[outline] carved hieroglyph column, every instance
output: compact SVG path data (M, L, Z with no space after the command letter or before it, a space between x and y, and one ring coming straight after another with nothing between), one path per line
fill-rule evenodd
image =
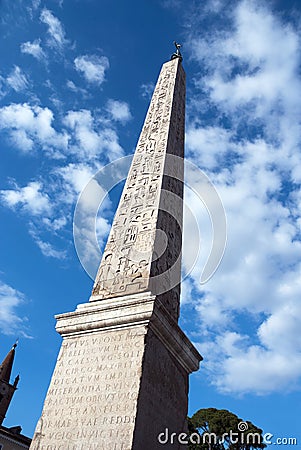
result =
M115 218L96 278L90 301L141 292L150 290L164 298L164 305L175 319L178 318L180 287L183 199L185 100L185 73L178 57L163 65L149 108Z
M185 432L188 396L188 374L198 369L201 356L178 326L182 235L183 166L185 105L185 76L180 57L176 57L163 65L151 102L98 272L89 302L77 306L76 312L57 315L57 330L64 338L30 450L150 450L163 449L158 437L162 432L161 441L166 439L166 434ZM186 447L173 438L173 444L169 439L163 447L167 449L181 449Z

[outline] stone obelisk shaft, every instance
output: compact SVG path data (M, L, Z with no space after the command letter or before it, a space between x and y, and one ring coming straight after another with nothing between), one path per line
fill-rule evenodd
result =
M178 317L180 287L182 222L183 175L185 104L185 75L180 59L176 58L164 64L157 82L128 176L94 285L91 301L151 290L155 294L165 298L165 306L174 318Z
M185 78L179 57L163 65L112 227L89 302L77 306L76 311L58 315L56 329L64 338L30 450L162 450L159 435L166 432L178 434L185 431L188 400L188 374L198 369L201 357L177 324L179 305L182 222ZM164 449L182 449L183 445L167 442Z

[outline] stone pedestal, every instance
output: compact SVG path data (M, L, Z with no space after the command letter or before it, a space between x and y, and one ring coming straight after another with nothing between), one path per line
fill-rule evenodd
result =
M188 374L197 370L201 357L185 335L157 297L147 292L121 297L101 300L79 305L75 312L57 315L57 331L63 336L63 341L44 406L31 446L31 450L158 450L163 448L157 437L168 428L170 433L180 433L186 430L187 401L188 397ZM170 444L166 443L164 449L175 449L186 448L178 444Z

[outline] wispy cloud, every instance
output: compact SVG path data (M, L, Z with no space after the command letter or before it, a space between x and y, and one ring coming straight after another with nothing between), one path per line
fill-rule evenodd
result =
M109 99L111 100L108 100L106 108L110 115L111 119L124 123L128 122L132 117L129 106L126 102L115 100Z
M48 157L54 158L54 166L49 177L44 177L43 183L40 178L35 181L31 181L25 186L14 185L10 188L0 192L0 198L3 205L16 211L22 211L26 216L30 233L34 241L45 256L62 260L66 258L66 252L52 244L52 236L59 237L65 228L70 222L71 217L70 204L74 203L82 189L102 163L113 160L123 155L123 150L118 141L118 135L113 126L116 121L125 120L130 113L127 105L122 102L117 102L112 106L111 121L105 112L103 119L99 114L95 115L88 110L70 111L56 121L56 127L59 131L53 128L54 114L50 109L26 104L12 104L6 107L0 108L0 128L7 132L12 142L26 153L36 154L39 149L45 151ZM66 166L61 165L66 155L71 161ZM56 167L56 159L61 155L60 167ZM115 114L115 119L112 123L112 114ZM63 216L61 211L68 211ZM107 226L106 219L102 224ZM121 108L115 111L114 107ZM47 182L47 190L44 188Z
M66 35L63 26L58 18L54 16L52 12L48 9L44 8L41 13L40 18L41 22L47 25L48 29L47 31L48 37L47 42L48 46L59 52L62 52L66 44L68 44L68 40L66 39Z
M22 70L19 66L15 66L11 73L7 76L6 81L7 85L15 91L18 92L25 90L29 85L28 79Z
M44 240L38 235L37 231L33 228L30 230L30 234L41 251L41 252L45 257L57 259L61 261L66 259L67 255L67 251L65 250L59 250L54 247L50 242Z
M99 124L88 110L82 110L78 111L69 111L64 119L64 125L72 132L71 151L73 145L73 152L77 154L78 159L84 160L99 157L101 155L107 159L112 160L123 155L123 150L118 141L118 137L116 131L107 124L103 127Z
M142 97L143 97L149 100L151 97L155 86L153 82L148 82L150 83L143 83L140 88L141 93Z
M68 165L55 169L55 173L62 182L62 197L66 203L74 203L82 190L94 174L95 170L96 169L85 163L69 163Z
M21 188L16 185L14 189L5 190L1 190L0 193L2 202L8 206L8 207L13 208L20 206L23 210L35 216L40 215L47 214L51 214L52 207L48 195L42 192L42 186L40 182L34 181L36 182L31 182L26 186Z
M25 104L13 104L0 108L0 127L8 132L10 137L14 144L22 151L27 152L33 150L40 146L44 150L50 153L54 156L59 155L59 150L67 149L69 136L65 132L61 133L57 132L52 126L53 114L51 110L47 107L43 108L33 105Z
M59 187L49 186L50 194L53 195L55 189L55 195L53 199L45 191L41 182L37 181L32 181L22 188L15 184L14 189L0 190L0 202L9 208L23 213L27 217L29 233L44 256L61 260L65 260L67 256L67 251L59 249L48 240L52 237L61 237L58 232L63 230L70 221L71 214L67 212L62 215L62 205L66 205L69 201L68 196L68 189L67 182L61 193Z
M84 97L88 96L88 91L85 89L81 88L75 84L72 80L67 80L66 85L71 91L75 93L79 93L83 95Z
M32 42L28 41L21 44L20 48L22 53L28 54L39 60L42 60L46 58L46 55L44 51L41 46L41 39L37 39Z
M32 5L35 10L39 8L41 1L42 0L32 0Z
M5 283L0 280L0 325L2 334L18 336L21 334L24 337L30 337L27 333L26 323L28 319L25 317L21 317L18 313L18 308L25 302L25 298L24 294Z
M107 69L108 71L109 66L109 62L108 58L104 56L90 55L84 55L77 57L74 61L75 67L78 72L82 73L87 82L90 83L95 84L99 86L105 81L105 73Z
M64 216L52 219L45 217L42 220L42 221L46 226L48 229L54 232L56 232L64 228L68 221L67 217Z

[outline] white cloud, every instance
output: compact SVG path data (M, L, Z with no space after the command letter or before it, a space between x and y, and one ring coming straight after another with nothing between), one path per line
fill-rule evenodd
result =
M274 109L283 108L286 114L294 113L300 102L300 81L298 75L298 63L300 55L298 34L291 27L281 23L279 19L266 7L247 0L240 2L234 10L233 19L234 32L221 31L215 36L210 36L207 41L197 39L193 41L195 57L206 65L210 71L208 76L204 76L201 82L212 100L224 108L233 112L237 108L244 113L240 108L247 106L251 114L266 119L266 114Z
M54 248L52 244L46 241L44 241L36 235L35 236L32 232L31 234L35 242L38 246L44 256L57 259L62 260L66 259L67 255L67 251L65 250L58 250Z
M66 250L61 250L57 249L49 242L41 237L42 230L49 231L54 234L57 234L57 231L62 229L67 223L69 217L63 216L54 219L55 209L61 208L62 204L67 202L65 192L60 197L57 191L55 201L52 201L47 193L43 192L42 182L34 181L22 188L16 185L14 189L0 191L0 201L6 206L12 209L20 209L25 213L30 214L29 234L30 234L44 256L64 260L67 256Z
M213 338L198 345L207 361L205 370L214 375L214 383L222 392L227 393L235 392L239 394L246 393L255 393L259 395L263 395L276 391L292 391L301 387L298 381L301 369L300 356L300 344L296 352L296 344L286 352L281 349L271 349L264 346L262 341L259 345L251 345L249 336L229 331L219 334L214 340Z
M72 80L67 80L66 86L72 91L76 93L79 93L86 97L87 95L88 97L88 91L85 89L81 88L76 85L75 84Z
M61 131L57 131L53 126L54 118L53 112L49 108L25 104L13 104L0 108L0 129L6 131L13 145L25 153L30 151L34 152L40 148L49 156L53 158L64 158L66 154L71 154L79 161L88 159L103 158L110 161L122 156L124 152L118 141L118 136L115 129L111 128L109 122L98 117L94 117L89 110L70 111L63 117L61 125ZM112 109L112 114L115 114L115 120L126 120L129 113L124 103L120 103L120 111ZM117 108L120 102L113 107Z
M153 93L154 89L155 86L153 82L148 82L150 83L143 83L140 88L141 93L142 97L143 97L149 100L151 97Z
M25 211L33 215L38 216L36 215L50 214L52 210L51 202L47 194L42 192L42 186L40 182L31 182L26 186L22 188L17 186L12 190L1 190L0 192L1 198L3 203L9 207L12 208L19 206Z
M107 103L107 110L109 113L112 119L124 123L128 122L132 117L131 113L130 112L129 105L125 102L110 99Z
M52 220L47 217L46 217L42 219L43 223L47 226L48 229L54 232L56 232L60 230L66 226L68 222L67 217L63 216Z
M111 207L111 203L108 197L104 197L104 190L94 178L81 194L80 201L77 205L76 210L76 214L73 226L76 250L82 264L85 269L94 280L101 259L100 248L103 248L106 239L110 230L110 222L105 216ZM101 204L102 197L104 199Z
M100 137L95 128L94 120L90 111L86 110L80 111L69 111L66 116L64 120L64 124L70 128L74 133L74 137L76 142L85 154L87 156L89 155L95 157L100 149Z
M59 133L52 127L53 117L52 111L48 107L42 108L38 106L33 106L26 103L22 104L13 104L0 108L0 129L7 130L11 139L16 146L24 152L33 150L35 146L39 146L53 156L59 156L59 150L66 150L68 145L69 136L66 132Z
M186 142L188 155L195 161L201 162L204 167L211 169L215 167L219 164L221 159L230 149L235 148L235 144L231 144L231 132L220 127L206 127L201 128L192 123L188 128L186 135Z
M219 13L222 9L224 5L224 1L222 0L211 0L211 1L206 3L204 6L204 10L207 12Z
M74 203L80 193L94 174L95 170L90 166L86 164L82 163L79 164L71 163L66 166L56 169L56 175L63 180L62 191L63 200L68 203Z
M27 321L27 317L20 317L17 311L18 307L19 307L25 302L25 298L24 294L5 283L0 280L0 325L2 333L8 335L20 335L20 334L24 337L29 337L26 332L25 322Z
M62 51L64 47L68 42L65 36L65 32L63 27L61 23L58 18L54 16L50 10L44 8L41 13L40 18L41 22L45 23L48 27L47 34L48 32L48 40L47 42L50 47L60 52Z
M90 55L83 55L75 58L74 63L77 71L82 73L85 78L89 83L93 83L97 85L101 85L105 80L105 73L109 66L109 62L108 58L104 56Z
M32 5L34 9L38 9L40 5L41 1L42 0L32 0Z
M29 83L26 76L22 71L19 66L15 66L13 70L8 76L6 79L6 82L8 86L17 92L23 91L24 90L28 87Z
M0 98L3 98L6 94L7 88L6 90L6 85L4 77L3 78L0 74Z
M44 59L46 56L40 44L41 44L41 39L37 39L32 42L28 41L21 44L20 48L22 53L28 54L31 55L37 59L40 60Z
M94 158L105 157L110 160L113 160L123 155L123 151L118 141L118 137L115 130L108 128L102 128L93 117L90 111L86 110L82 110L80 111L69 111L64 119L64 123L73 133L73 150L77 155L78 159L84 160Z
M300 320L301 306L297 302L289 300L294 297L291 293L295 286L288 285L284 285L280 288L289 291L286 293L287 303L282 304L274 310L273 314L268 317L261 325L258 330L258 334L263 345L270 350L284 354L299 353L301 349L301 338L299 333L300 325ZM293 281L296 288L296 295L300 290L300 269L299 269L296 277Z
M217 188L226 210L228 226L228 244L220 267L212 279L201 288L199 281L212 235L209 228L202 221L199 204L190 194L186 200L200 223L202 241L201 254L191 275L188 293L199 320L195 327L201 335L199 347L205 359L204 368L210 372L210 379L223 392L251 392L260 394L300 388L301 368L300 360L301 342L297 337L301 322L299 303L301 293L300 272L300 222L300 186L291 182L300 183L301 113L301 84L298 69L300 62L300 44L297 31L274 14L271 10L255 1L240 1L232 10L228 10L228 26L207 37L190 34L189 39L195 60L200 64L201 75L194 80L199 92L187 106L190 118L187 129L187 153L190 159L204 169ZM184 248L184 267L191 250L191 244ZM186 218L185 240L190 232L191 218ZM211 16L218 20L220 3Z
M76 237L76 249L81 262L86 271L88 270L89 275L95 278L98 266L101 260L101 255L100 250L104 245L110 230L110 223L105 217L96 217L95 214L91 214L90 209L91 205L89 201L85 203L84 214L80 214L80 219L74 223L74 234ZM91 189L94 190L94 194L97 194L98 188L95 182Z
M89 274L96 275L95 270L98 266L101 259L101 255L98 246L103 247L110 228L110 224L106 216L111 214L111 202L104 189L94 177L97 170L85 164L71 164L61 168L56 171L56 175L63 180L62 189L64 200L73 203L77 200L76 211L73 226L76 250L84 267L89 270Z

